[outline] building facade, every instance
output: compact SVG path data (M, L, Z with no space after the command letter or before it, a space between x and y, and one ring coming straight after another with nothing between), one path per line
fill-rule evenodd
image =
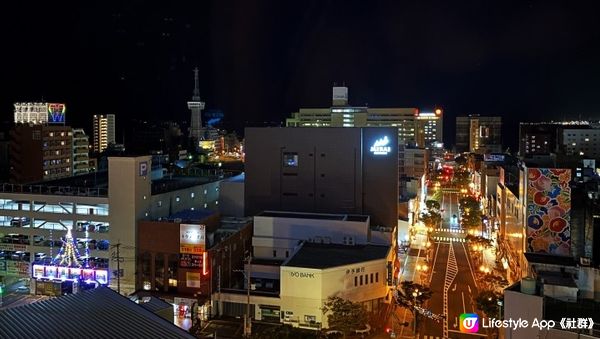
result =
M15 183L26 183L45 180L49 180L71 176L72 174L72 131L71 127L61 125L31 124L18 124L10 131L10 143L9 147L10 159L10 182Z
M109 269L109 285L116 290L119 285L122 292L129 293L135 290L137 222L144 219L154 219L168 216L176 212L193 208L218 210L219 179L193 182L188 178L182 179L175 178L152 181L150 176L151 156L135 157L110 157L108 174L91 174L62 179L43 185L0 184L0 230L2 237L0 263L0 276L3 280L30 277L33 262L50 260L55 257L66 234L70 228L80 251L89 251L90 262L97 268ZM110 260L115 254L119 245L119 256L123 259L119 265L122 272L117 272L117 261Z
M245 207L246 215L255 215L265 210L275 210L307 212L367 214L371 216L372 223L389 227L396 226L398 215L398 151L397 132L394 128L246 128L245 197Z
M72 138L72 143L73 157L71 162L73 167L72 171L73 175L85 174L89 172L89 137L85 133L84 129L73 129Z
M107 149L110 144L116 144L115 123L115 114L108 114L106 115L93 115L93 148L94 152L100 153Z
M419 112L418 108L373 108L365 106L348 106L348 87L333 87L333 95L332 106L328 108L301 108L298 112L292 113L292 117L286 120L286 127L393 127L397 128L399 144L405 144L416 145L420 147L428 147L432 141L442 141L443 122L442 109L437 109L432 113Z
M501 127L502 122L501 117L494 117L474 115L470 115L456 118L456 148L458 152L491 153L502 152Z

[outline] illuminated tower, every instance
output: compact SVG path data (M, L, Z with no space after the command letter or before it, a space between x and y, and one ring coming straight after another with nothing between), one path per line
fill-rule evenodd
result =
M199 90L199 85L198 68L194 68L194 77L195 85L193 93L192 100L188 102L188 107L191 111L190 132L190 138L193 143L195 148L199 148L198 142L201 138L202 122L201 115L201 111L205 108L205 103L201 101Z

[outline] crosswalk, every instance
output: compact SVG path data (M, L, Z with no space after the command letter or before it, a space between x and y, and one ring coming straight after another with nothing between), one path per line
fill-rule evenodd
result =
M450 237L434 236L432 237L435 241L442 242L458 242L462 243L466 242L466 239L462 238L452 237Z
M438 228L434 230L438 232L442 232L457 233L462 234L466 233L464 229L450 228Z

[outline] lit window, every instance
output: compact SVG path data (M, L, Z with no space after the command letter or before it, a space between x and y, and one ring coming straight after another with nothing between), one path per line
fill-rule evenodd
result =
M176 198L176 202L179 202L180 201L180 197L178 195Z
M192 199L195 197L195 193L193 192L192 191L190 195Z

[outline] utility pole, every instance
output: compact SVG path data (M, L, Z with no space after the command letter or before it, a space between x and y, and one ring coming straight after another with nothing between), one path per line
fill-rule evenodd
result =
M124 259L120 257L120 248L121 244L120 241L116 244L111 246L115 248L116 248L116 254L114 251L112 255L112 260L117 262L117 275L116 273L117 279L117 291L120 295L120 281L121 273L120 264L123 260Z
M251 264L252 256L248 251L247 262L247 268L244 270L234 270L234 272L239 272L243 273L245 278L247 281L247 305L245 314L244 319L244 338L250 338L251 334L251 328L252 324L251 321L250 308L250 304L251 274Z

